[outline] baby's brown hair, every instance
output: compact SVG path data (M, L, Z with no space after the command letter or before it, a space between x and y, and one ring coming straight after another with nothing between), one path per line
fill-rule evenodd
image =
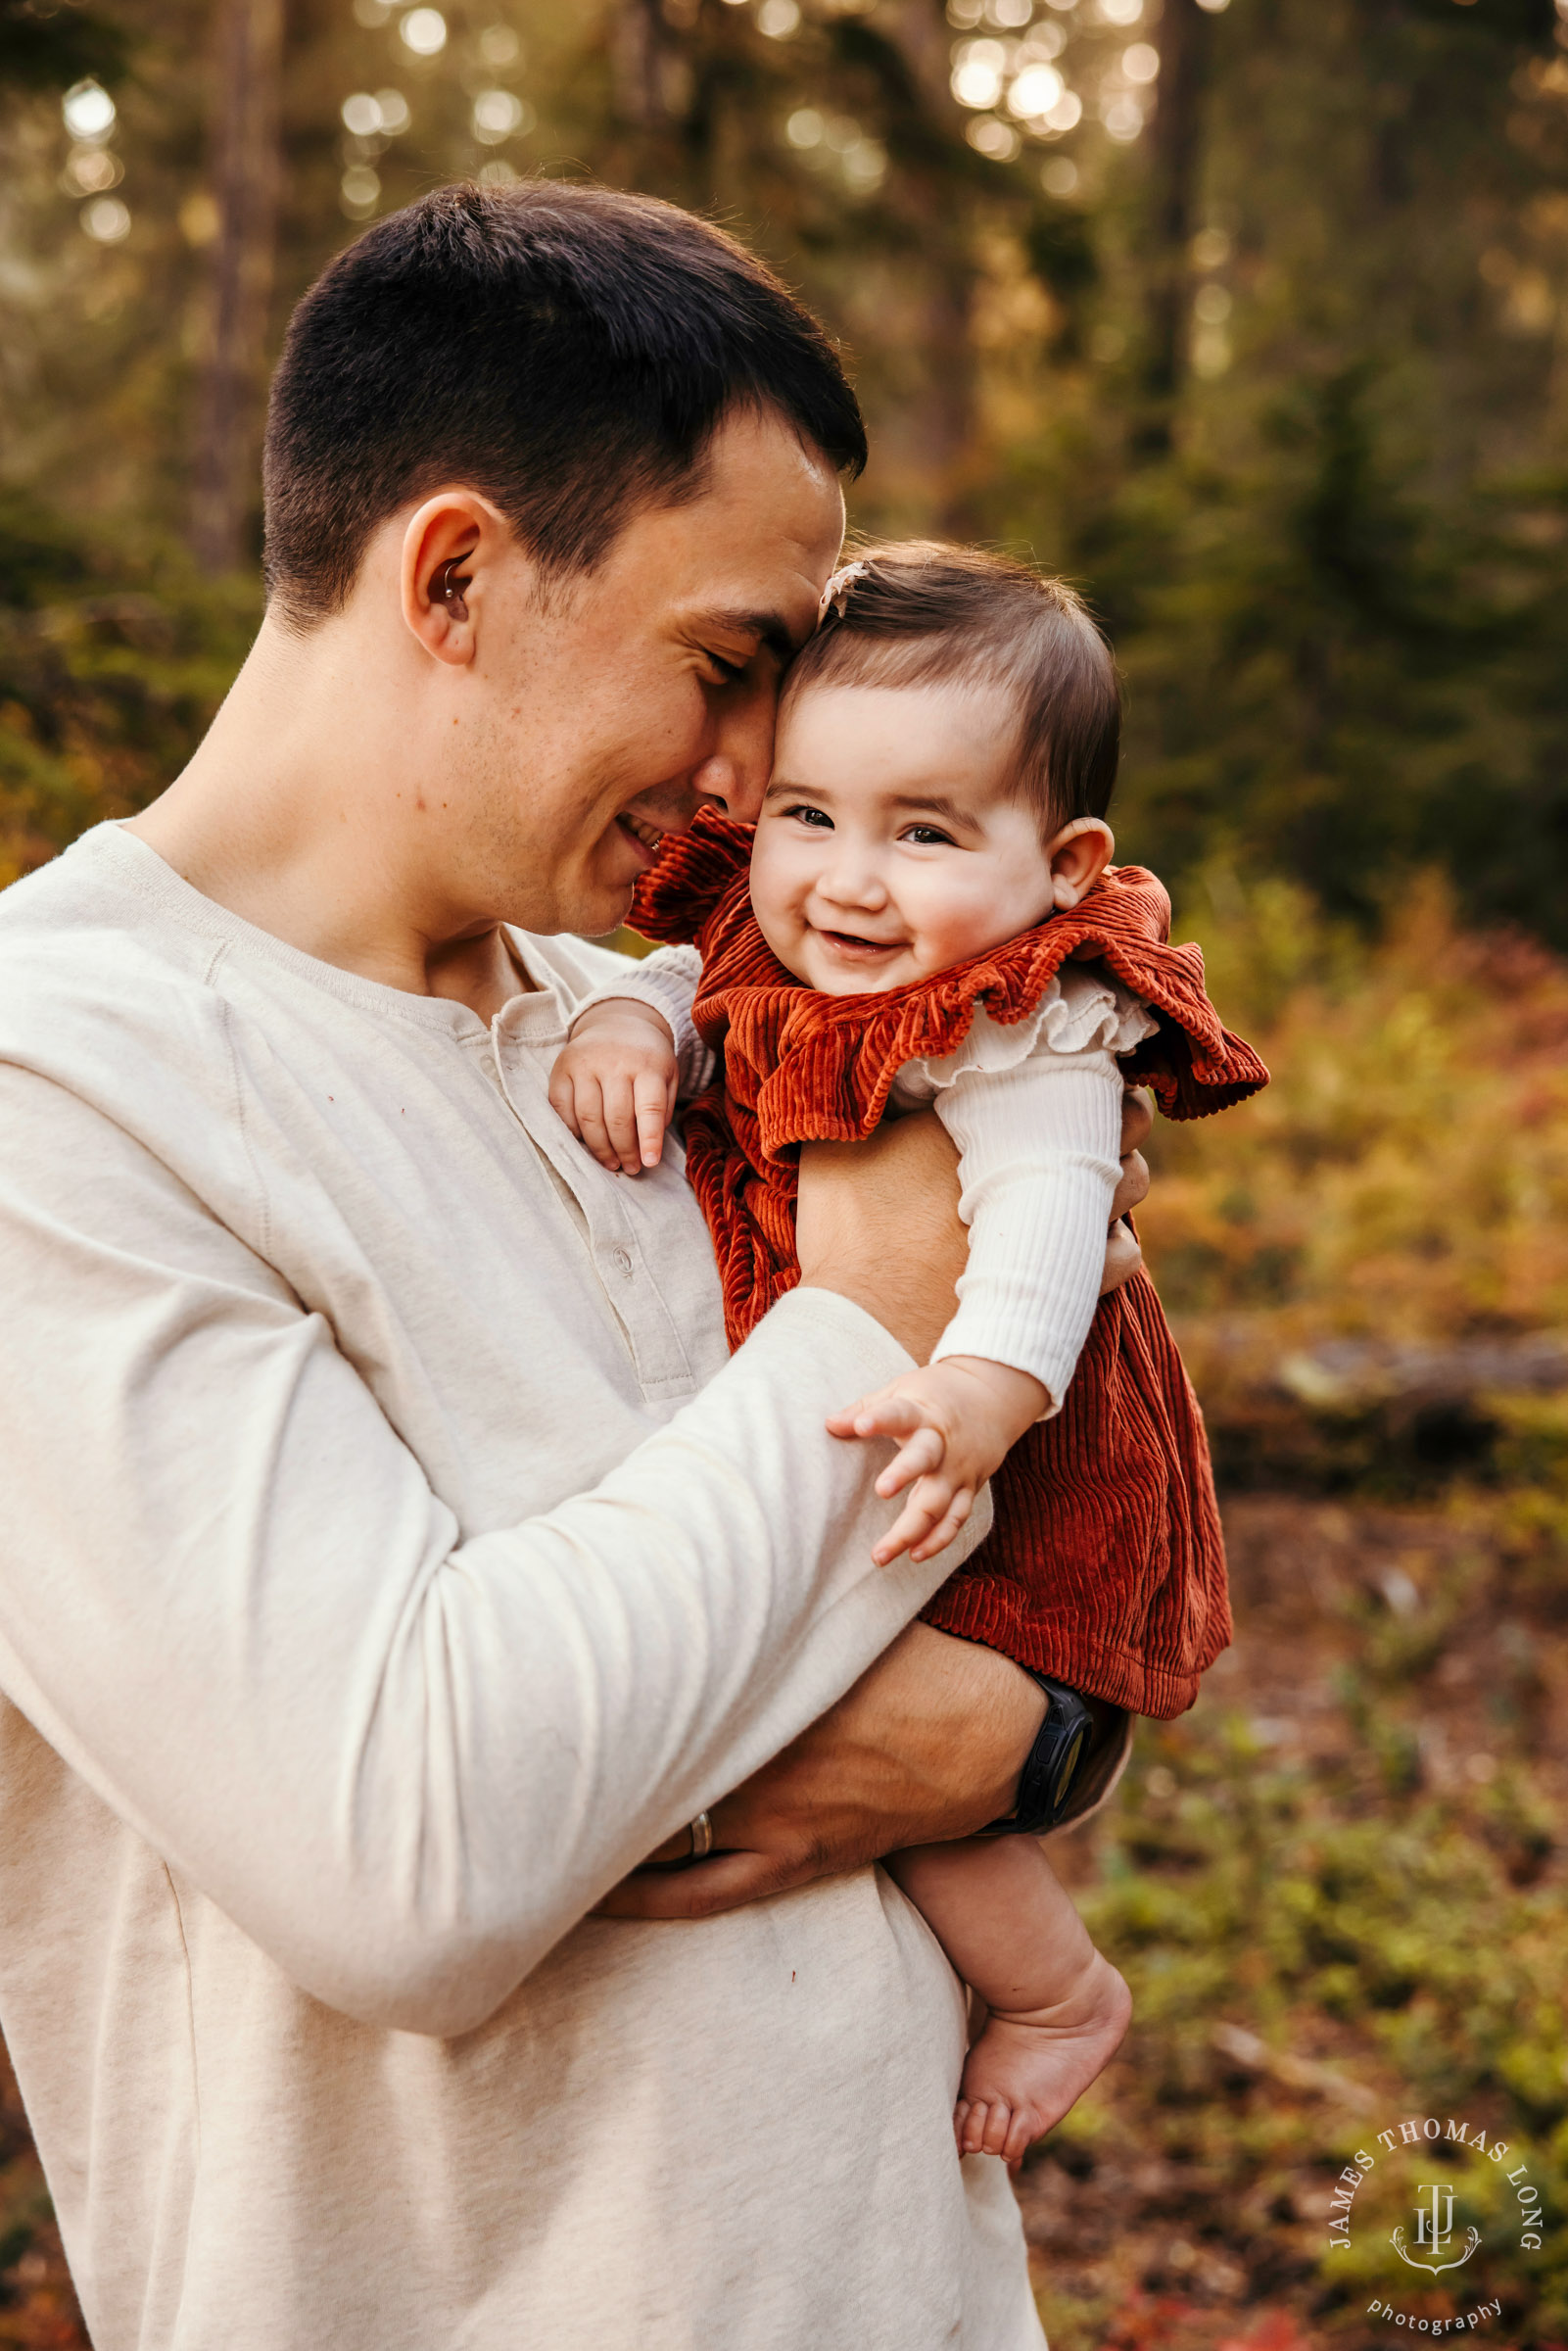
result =
M1017 712L1016 786L1050 834L1076 817L1106 816L1120 755L1120 689L1112 653L1081 598L1067 584L1018 560L977 549L926 541L866 544L848 551L859 571L836 595L821 625L790 667L783 693L785 705L809 685L854 685L894 689L930 685L997 685L1010 695Z

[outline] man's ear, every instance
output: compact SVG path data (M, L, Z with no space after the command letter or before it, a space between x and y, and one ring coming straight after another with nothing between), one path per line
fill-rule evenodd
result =
M406 624L428 652L447 663L461 666L473 661L486 573L514 542L504 520L488 502L469 492L450 490L425 501L410 517L404 533L401 567L402 610Z
M1108 824L1101 818L1087 817L1070 821L1054 838L1048 847L1055 910L1064 911L1075 907L1108 866L1115 853L1115 838Z

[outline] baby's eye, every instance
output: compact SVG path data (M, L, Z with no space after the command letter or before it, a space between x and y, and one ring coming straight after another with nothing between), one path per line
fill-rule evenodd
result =
M807 804L800 804L788 808L784 813L809 828L823 830L833 830L832 820L824 810Z
M949 835L935 827L927 825L915 825L906 829L902 838L916 845L956 845Z

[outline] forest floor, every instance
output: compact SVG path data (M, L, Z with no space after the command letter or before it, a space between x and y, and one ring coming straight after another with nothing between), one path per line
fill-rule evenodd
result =
M1465 2330L1511 2351L1559 2351L1568 2337L1562 2195L1568 2088L1561 1990L1568 1977L1568 1876L1556 1837L1568 1811L1568 1606L1554 1578L1534 1578L1511 1551L1502 1498L1474 1493L1428 1508L1358 1506L1274 1495L1232 1497L1226 1511L1238 1635L1192 1714L1169 1726L1146 1725L1114 1812L1056 1844L1055 1857L1135 1989L1136 2020L1121 2054L1060 2131L1033 2152L1019 2183L1040 2305L1055 2351L1288 2351L1387 2342L1399 2327L1369 2304L1432 2323L1500 2306ZM1443 2177L1484 2232L1473 2266L1439 2279L1402 2267L1388 2243L1391 2221L1413 2235L1414 2182L1398 2124L1431 2115L1501 2135L1547 2199L1546 2245L1521 2251L1502 2206L1518 2192L1489 2164L1444 2149ZM1352 2243L1330 2245L1331 2198L1358 2147L1388 2176L1380 2215L1358 2193Z

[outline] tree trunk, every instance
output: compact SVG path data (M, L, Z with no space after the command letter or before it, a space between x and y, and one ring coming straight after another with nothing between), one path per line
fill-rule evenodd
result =
M620 0L611 23L611 51L615 111L623 122L641 127L663 120L665 111L661 83L662 29L657 0Z
M1213 21L1194 0L1164 0L1159 37L1161 60L1158 106L1152 132L1147 360L1143 373L1147 407L1136 435L1138 447L1149 455L1161 455L1170 447L1173 408L1182 381L1188 282L1188 249L1196 226L1195 212L1201 162L1201 120Z
M281 167L280 135L283 0L223 0L218 19L212 168L220 224L213 252L209 344L199 385L191 541L199 564L209 575L239 567L245 556L245 531L252 504L268 308L272 286Z
M898 161L907 212L917 230L926 278L923 385L913 404L911 437L927 484L934 528L956 538L972 537L984 526L974 492L984 469L974 325L978 278L973 205L927 133ZM952 36L942 0L906 0L885 19L887 38L901 55L931 129L959 144L968 119L950 92Z

